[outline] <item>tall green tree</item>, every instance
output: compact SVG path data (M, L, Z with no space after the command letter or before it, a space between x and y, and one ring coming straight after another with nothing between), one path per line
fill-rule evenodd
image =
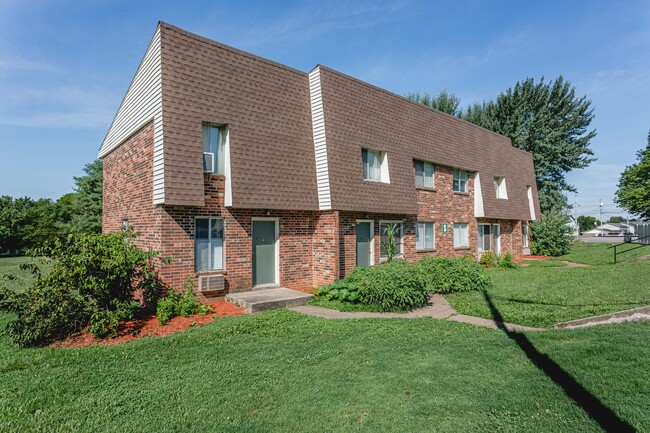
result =
M511 138L513 146L532 153L534 159L537 183L542 211L567 208L567 201L563 192L576 190L573 186L567 183L565 176L570 171L586 167L595 160L593 152L590 147L590 142L596 135L596 131L588 128L594 116L591 101L584 96L578 97L572 84L561 76L547 83L543 77L539 82L532 78L527 78L498 95L496 100L473 104L461 115L464 119Z
M615 201L619 206L633 214L645 219L650 219L650 131L648 135L646 148L642 149L637 152L637 163L627 167L621 174L618 185L618 189L615 194Z
M74 179L76 185L73 206L75 212L70 223L70 231L77 233L101 233L102 225L102 197L103 169L102 160L98 159L91 163L85 165L84 169L85 175Z
M454 94L442 89L437 95L432 97L428 92L421 93L419 92L413 92L405 95L405 97L413 101L438 110L454 116L459 116L463 113L460 107L461 99Z
M591 216L587 216L581 215L583 216L578 216L577 223L578 221L579 232L582 233L584 232L595 228L597 224L597 220L595 217Z

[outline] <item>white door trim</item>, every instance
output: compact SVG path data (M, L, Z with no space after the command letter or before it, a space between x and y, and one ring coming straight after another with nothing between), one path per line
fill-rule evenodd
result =
M251 246L250 250L252 255L253 245L253 239L254 221L275 221L275 240L274 244L275 250L275 282L272 284L280 284L280 242L279 217L251 217ZM251 274L253 268L251 260Z

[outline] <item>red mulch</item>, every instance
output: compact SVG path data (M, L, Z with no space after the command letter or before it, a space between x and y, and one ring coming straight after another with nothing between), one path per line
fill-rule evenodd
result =
M526 260L545 260L553 257L551 256L532 255L526 255L521 259Z
M246 314L246 311L240 307L225 301L219 301L209 304L212 309L211 312L204 316L196 315L185 317L174 317L165 326L160 326L155 314L137 318L123 324L117 336L109 339L100 340L96 339L93 335L85 331L62 340L52 343L50 346L64 348L81 347L100 344L107 345L121 343L139 339L144 337L159 336L166 335L185 330L193 326L200 326L212 322L216 317L237 316Z

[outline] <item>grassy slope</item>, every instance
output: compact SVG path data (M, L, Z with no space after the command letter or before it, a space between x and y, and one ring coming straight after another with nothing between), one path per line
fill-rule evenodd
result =
M16 349L5 340L0 341L0 431L67 431L72 429L87 431L357 431L598 431L598 427L528 360L518 347L500 331L432 319L404 320L325 320L280 310L251 317L227 318L198 329L161 338L143 340L117 346L76 349ZM646 385L650 379L650 372L640 360L650 360L650 347L637 344L648 337L649 325L626 325L570 332L560 330L528 335L601 400L638 429L650 429L650 397Z
M574 245L572 253L559 259L591 264L588 268L566 268L557 262L533 263L530 268L503 271L497 270L490 271L494 282L493 287L486 292L505 320L510 322L532 326L547 327L559 322L638 307L650 305L650 261L612 265L611 253L606 244L579 244ZM461 313L483 317L492 318L492 314L483 292L471 292L446 296L454 308Z

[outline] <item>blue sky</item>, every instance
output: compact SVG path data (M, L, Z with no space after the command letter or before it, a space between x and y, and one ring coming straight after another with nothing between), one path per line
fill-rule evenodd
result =
M580 214L595 214L601 197L607 216L614 215L613 196L621 170L634 161L636 151L645 146L650 118L650 1L462 1L448 2L418 1L304 2L130 1L0 0L0 195L56 198L73 189L72 177L80 175L84 164L93 160L159 20L163 20L202 35L308 72L318 62L399 94L427 90L433 93L445 88L461 97L464 105L495 96L526 76L553 78L562 74L576 86L577 93L592 99L596 116L592 125L599 132L592 145L598 159L589 168L571 173L567 179L579 189Z

